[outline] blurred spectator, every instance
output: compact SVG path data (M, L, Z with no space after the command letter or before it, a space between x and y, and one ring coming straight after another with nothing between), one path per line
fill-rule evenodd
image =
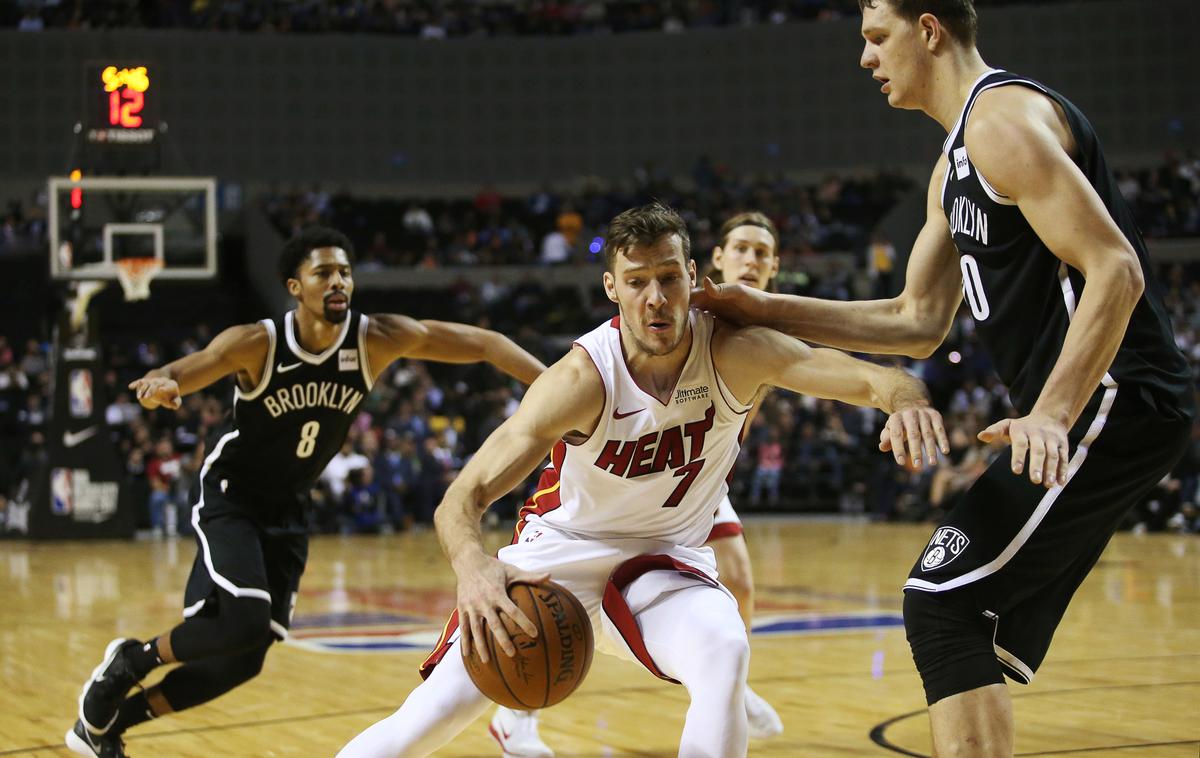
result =
M570 258L571 247L563 233L557 229L546 234L542 241L540 261L545 264L553 264L566 263Z
M897 254L894 246L882 232L877 231L872 235L871 242L867 249L867 270L871 285L872 298L881 299L890 297L895 293L893 275Z
M387 515L395 529L403 530L411 528L414 520L410 502L411 498L410 491L415 486L420 470L420 466L413 437L409 435L402 436L390 429L385 432L385 445L376 458L375 469L378 475L379 485L385 497Z
M778 427L771 427L768 433L768 439L757 446L756 455L757 461L751 487L750 501L753 506L759 506L764 488L767 494L767 507L777 507L779 499L780 482L784 461L783 447L780 439L780 431Z
M329 491L334 501L339 502L343 501L347 485L351 472L365 468L370 465L369 459L361 453L356 451L353 439L356 435L352 432L348 437L337 454L333 457L320 477L321 481Z
M182 504L177 499L177 485L183 472L182 457L175 450L170 437L163 437L156 443L154 453L146 467L146 478L150 488L148 504L151 527L155 535L173 537L178 534L178 512Z
M386 497L375 482L371 466L367 466L350 470L347 477L347 485L343 500L343 511L348 515L343 531L349 533L379 533L390 530L390 523L387 517Z

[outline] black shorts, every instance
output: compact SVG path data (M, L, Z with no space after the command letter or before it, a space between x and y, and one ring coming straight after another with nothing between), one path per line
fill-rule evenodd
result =
M995 622L994 650L1006 675L1027 684L1042 662L1069 601L1128 512L1178 462L1189 443L1192 420L1186 417L1166 417L1143 400L1136 388L1111 388L1097 393L1070 434L1071 466L1066 484L1048 490L1029 481L1027 470L1020 477L1011 472L1011 448L1006 448L949 513L915 563L904 590L933 592Z
M286 638L296 600L300 580L305 568L308 550L308 535L299 529L263 527L209 481L202 485L200 501L193 507L192 521L199 547L185 591L183 615L187 617L216 614L223 595L258 598L271 604L271 632L281 640Z

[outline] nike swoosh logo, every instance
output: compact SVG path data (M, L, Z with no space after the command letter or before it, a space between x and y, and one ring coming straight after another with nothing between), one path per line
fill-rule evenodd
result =
M93 426L78 432L64 432L63 441L65 447L72 448L83 442L96 434L98 430L98 426Z
M642 408L631 412L625 413L621 413L618 409L614 409L613 418L619 420L636 414L642 412L646 408Z
M285 373L301 366L303 362L298 362L290 365L285 366L281 363L277 365L277 373Z

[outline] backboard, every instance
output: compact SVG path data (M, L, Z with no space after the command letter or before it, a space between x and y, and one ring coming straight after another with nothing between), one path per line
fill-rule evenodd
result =
M216 180L208 177L51 177L48 181L48 212L50 270L52 278L59 281L118 279L117 261L124 258L156 258L163 263L156 279L193 280L213 279L216 274Z

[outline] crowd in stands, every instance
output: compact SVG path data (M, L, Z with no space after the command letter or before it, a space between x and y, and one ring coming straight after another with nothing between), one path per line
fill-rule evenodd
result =
M622 210L657 199L679 210L693 230L693 248L710 250L722 220L739 208L757 207L777 221L783 254L861 248L866 231L914 186L910 178L886 172L863 177L829 176L813 184L800 183L782 174L760 177L740 174L707 158L700 158L687 178L679 180L663 175L652 164L639 167L628 180L619 182L586 181L580 190L559 190L548 185L527 196L506 196L487 184L472 198L446 200L357 198L345 193L331 194L318 187L275 194L266 199L265 211L283 236L317 222L346 231L360 250L360 267L407 266L433 267L482 264L565 264L598 260L602 242L599 238L609 219Z
M506 195L485 184L472 199L360 198L345 192L330 193L318 186L275 192L265 200L264 209L280 233L287 237L302 227L321 222L346 231L359 248L360 267L419 266L427 268L484 264L566 264L598 260L603 228L612 216L624 209L658 198L681 211L692 229L695 250L710 250L721 221L740 208L753 207L765 211L779 226L785 270L790 257L829 251L855 251L867 246L869 231L900 198L915 189L910 178L889 171L863 176L829 176L810 184L783 175L757 176L737 172L717 161L702 156L687 177L666 177L652 165L640 166L629 179L620 182L586 181L579 190L545 186L529 195ZM1116 176L1146 238L1157 239L1200 236L1200 153L1168 154L1157 168L1121 170Z
M689 29L829 20L858 15L858 0L672 0L664 3L641 0L452 0L335 0L328 2L285 0L159 0L155 2L133 2L126 0L6 0L0 3L0 25L31 32L46 29L170 28L273 33L318 33L331 32L400 35L432 40L463 37L528 35L555 36L604 34L657 30L676 34ZM976 0L976 6L1005 5L1032 0Z
M29 252L37 249L44 250L48 236L45 201L44 196L35 196L28 202L24 202L20 199L10 199L0 213L0 255Z
M721 221L738 208L762 208L779 226L785 267L789 256L863 249L870 229L902 197L916 186L908 176L885 171L863 176L827 176L813 183L799 182L782 173L754 177L707 157L700 157L686 177L669 177L652 164L641 165L624 181L588 180L570 188L545 185L529 195L503 194L491 185L483 185L475 196L455 199L357 197L346 191L332 193L318 186L275 191L261 205L278 231L285 237L306 226L319 223L344 230L357 244L360 271L392 266L448 267L493 264L566 264L598 260L600 236L609 218L624 209L657 198L680 210L693 230L693 248L710 250ZM1200 236L1200 154L1168 154L1158 167L1118 170L1116 177L1146 238L1159 239ZM0 213L0 255L44 249L47 236L45 194L40 191L27 198L10 198Z
M927 360L901 362L929 383L935 406L944 412L952 450L937 467L913 475L876 450L883 414L782 392L772 393L749 431L731 486L731 499L744 511L835 511L866 514L878 520L937 521L999 452L976 441L975 432L1012 411L977 344L971 318L963 311L942 348ZM449 366L402 360L385 371L344 445L317 485L310 526L314 532L389 532L427 523L446 486L483 439L514 411L523 389L485 366ZM208 342L213 331L203 326L171 345L133 339L108 345L108 370L101 384L110 401L106 414L112 440L125 468L126 484L138 506L140 527L162 534L187 533L196 474L204 456L205 441L225 420L232 394L231 379L187 398L179 411L144 411L124 388L130 379ZM35 340L13 346L0 336L0 508L19 491L21 479L45 461L50 381L49 346ZM1200 532L1200 424L1192 448L1173 474L1130 515L1128 528ZM1160 271L1180 344L1200 376L1200 265L1173 265ZM510 518L533 485L532 479L495 507L496 519ZM550 350L529 331L522 341L549 363L565 349ZM576 335L611 314L598 308L573 326Z
M776 220L782 232L780 291L848 300L887 294L896 252L884 237L865 233L910 184L885 172L865 179L830 177L810 186L782 177L756 178L738 175L702 159L687 180L675 183L645 165L626 183L567 192L548 187L526 197L507 197L487 186L473 198L454 201L370 201L314 190L272 195L264 208L284 235L313 222L342 227L357 241L359 274L385 266L447 266L505 262L567 264L596 259L598 232L618 210L656 197L678 206L690 223L694 251L702 264L721 220L737 208L762 207ZM940 467L914 475L897 468L875 450L881 414L782 393L773 394L747 436L730 496L747 510L832 510L867 513L878 519L937 520L996 453L974 440L976 432L1011 410L976 342L972 320L963 312L940 351L926 360L906 363L930 385L936 407L944 411L953 451ZM473 450L514 409L522 390L485 366L451 367L405 360L388 369L364 407L364 413L318 488L313 531L387 531L427 522L446 485ZM140 331L106 338L108 422L146 529L167 533L187 531L191 487L208 437L225 417L232 393L229 380L188 398L179 412L144 412L124 388L134 376L206 344L214 332L207 327L149 335ZM408 290L397 293L363 289L356 297L357 307L477 323L510 334L548 363L560 357L572 338L612 315L613 307L598 287L588 294L545 286L533 270L517 284L459 282L445 291ZM45 435L51 383L49 345L36 339L14 345L0 335L0 508L19 491L21 479L46 459ZM1170 156L1158 169L1122 172L1118 179L1148 237L1199 236L1200 159ZM1196 530L1200 432L1191 454L1131 518L1139 528ZM1160 274L1180 345L1200 371L1200 263L1161 266ZM15 240L44 246L44 207L9 202L0 232L0 255L18 249ZM864 251L865 271L828 266L820 276L806 268L806 257L824 250ZM517 491L497 509L509 516L525 493Z
M1121 193L1133 208L1140 227L1147 238L1200 237L1200 157L1193 151L1183 154L1169 153L1160 166L1150 169L1117 171L1116 176Z

